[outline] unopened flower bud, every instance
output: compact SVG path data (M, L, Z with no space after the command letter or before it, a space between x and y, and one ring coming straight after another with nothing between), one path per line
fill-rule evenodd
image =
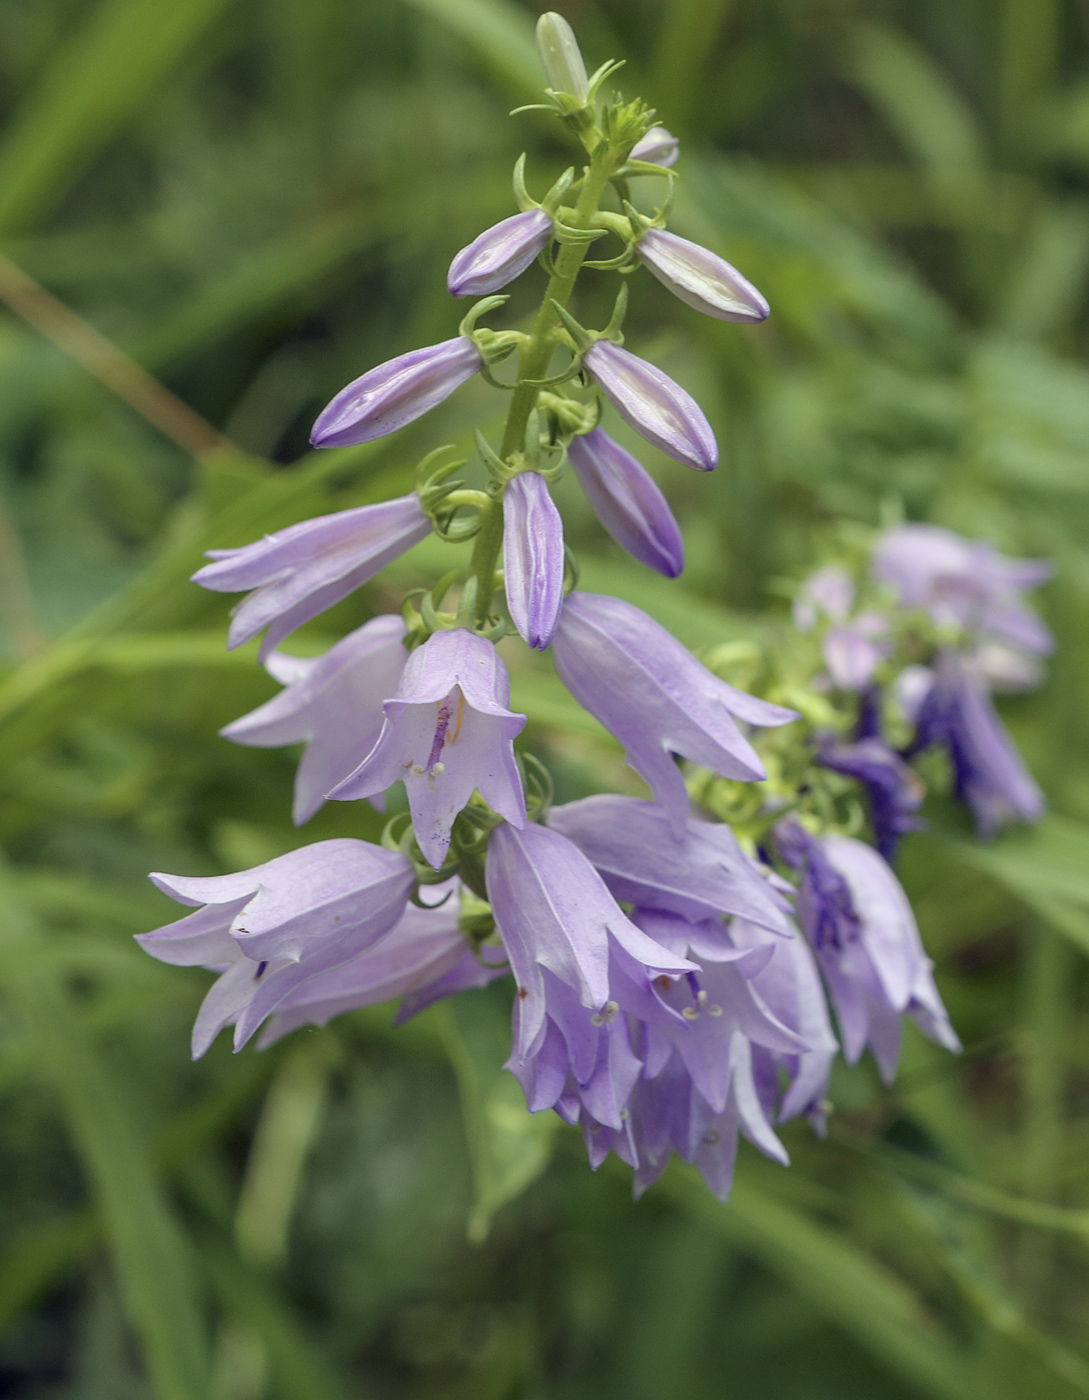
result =
M553 91L568 93L585 106L589 100L589 86L586 70L575 35L568 22L556 12L547 12L539 18L536 30L538 52L549 86Z
M589 433L573 438L568 449L571 462L601 523L616 542L636 559L667 577L673 578L681 573L684 563L684 547L680 529L660 488L638 460L599 427Z
M482 296L502 288L528 268L549 242L552 232L552 220L543 209L531 209L508 218L485 231L456 255L450 266L447 282L449 292L456 297Z
M680 462L697 470L709 471L716 466L718 459L717 443L706 417L693 398L659 369L612 342L600 339L585 354L583 365L624 419L644 438Z
M519 634L529 646L542 650L551 645L563 604L565 558L562 520L542 476L535 472L523 472L510 482L504 497L504 579L509 610Z
M631 151L630 155L631 159L667 167L674 166L679 156L679 141L664 126L653 126Z
M760 322L768 317L770 309L763 295L729 263L703 247L664 230L651 228L643 235L638 244L639 257L657 279L683 302L709 316L730 322Z
M464 336L457 336L439 344L414 350L372 369L339 392L316 419L310 442L314 447L337 447L355 445L378 439L400 429L439 404L482 368L482 358L474 342Z

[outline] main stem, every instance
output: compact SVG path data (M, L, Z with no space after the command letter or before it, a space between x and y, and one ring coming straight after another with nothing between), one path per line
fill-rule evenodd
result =
M559 322L553 302L567 306L589 245L582 243L565 243L560 248L530 337L519 356L519 382L512 395L499 455L505 460L524 447L529 417L536 405L540 389L534 381L545 378L556 344L556 332ZM503 536L503 509L499 495L483 513L468 572L478 580L477 621L483 625L490 616L496 569ZM618 167L615 152L608 150L590 160L569 225L581 230L589 229L608 181Z

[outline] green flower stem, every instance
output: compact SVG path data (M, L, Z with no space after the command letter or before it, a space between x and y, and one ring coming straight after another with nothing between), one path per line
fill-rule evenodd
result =
M486 506L480 506L480 530L476 536L469 568L469 577L476 577L478 590L476 614L477 625L485 626L491 614L496 574L503 536L503 508L501 495L489 499Z

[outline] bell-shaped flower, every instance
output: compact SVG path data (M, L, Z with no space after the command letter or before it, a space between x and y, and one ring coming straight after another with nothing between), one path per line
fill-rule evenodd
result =
M687 818L679 833L669 814L660 805L621 795L599 794L549 809L548 825L574 842L596 868L616 900L672 912L696 922L725 914L740 916L765 929L789 937L788 907L763 876L757 863L742 850L729 825Z
M289 634L356 590L429 533L432 525L415 494L377 504L347 510L297 523L246 546L207 551L213 562L193 574L193 581L217 593L253 590L234 610L227 646L235 649L268 628L260 653L262 661Z
M508 710L510 683L506 668L490 641L463 629L436 632L409 656L395 694L384 703L385 722L375 747L358 768L328 795L345 801L382 793L400 779L405 785L417 841L426 859L436 870L442 865L450 844L452 823L476 789L492 809L519 827L525 820L524 794L513 750L513 740L525 725L525 717Z
M712 673L663 627L630 603L612 597L577 591L567 597L552 648L558 674L574 697L623 744L628 762L650 784L655 800L667 809L679 834L688 815L688 794L673 755L678 754L721 775L748 782L765 778L765 767L735 721L762 726L779 726L797 718L795 712L745 694Z
M643 138L635 145L630 153L631 159L659 165L666 168L674 166L679 156L679 141L664 126L654 126L649 129Z
M268 748L303 742L307 745L297 771L292 816L297 825L307 821L320 807L329 791L355 771L377 742L384 721L383 702L394 694L409 656L403 643L407 627L399 615L380 615L344 637L320 658L300 658L273 651L266 661L266 670L286 687L281 693L252 712L231 722L219 732L238 744Z
M903 607L925 609L938 625L961 625L972 637L995 639L1034 655L1046 655L1055 644L1048 629L1020 594L1045 582L1054 571L1047 560L1014 559L1002 555L986 541L972 541L938 526L910 523L891 528L878 538L870 563L875 579L892 587Z
M838 1018L846 1060L855 1063L868 1043L884 1082L891 1082L899 1056L903 1015L908 1014L928 1037L953 1052L961 1047L932 978L932 963L925 953L909 901L888 863L870 845L838 834L814 837L795 820L786 819L775 827L776 842L785 860L803 875L798 904L799 920L822 968Z
M622 1010L644 1010L654 999L652 979L697 970L695 964L654 942L628 919L586 857L560 833L530 822L521 831L504 823L492 833L486 867L488 897L516 979L518 1006L513 1063L522 1065L536 1054L544 1039L550 1003L546 973L573 990L586 1029L615 1017Z
M460 335L439 344L416 349L372 369L339 391L317 418L309 441L317 448L352 446L384 437L409 424L449 397L455 390L481 370L484 361L472 339Z
M485 231L455 256L449 268L447 283L449 292L456 297L483 296L502 288L525 271L549 243L553 228L552 217L540 207L511 216Z
M925 785L911 767L879 737L872 736L848 743L825 740L818 748L818 760L822 766L856 780L866 787L875 842L880 853L891 863L901 836L923 827L916 814L925 796Z
M661 489L637 459L599 427L573 438L568 449L570 461L599 520L615 541L636 559L669 578L678 577L684 566L684 546L680 530Z
M993 835L1005 821L1015 819L1030 822L1040 820L1046 809L1045 799L996 712L986 687L969 661L950 648L940 651L927 683L925 668L913 668L912 680L922 692L911 697L916 708L916 733L907 753L909 757L936 744L949 750L957 796L970 807L982 835Z
M165 893L184 905L202 906L194 913L137 938L143 949L163 962L185 966L204 966L222 974L204 1000L193 1031L193 1057L202 1055L223 1026L235 1024L235 1049L241 1048L270 1014L306 980L347 963L386 936L403 915L415 879L410 863L402 854L359 840L344 838L315 843L240 873L214 877L185 877L154 873L150 878Z
M392 931L371 948L345 964L309 979L283 1000L258 1041L261 1050L302 1025L324 1026L334 1016L396 998L403 998L394 1022L398 1025L436 1001L464 990L480 987L509 972L502 949L483 946L479 957L459 926L458 880L428 888L429 908L410 904Z
M503 500L504 516L503 554L505 590L510 614L521 637L531 647L542 650L551 644L563 605L565 566L563 523L544 478L537 472L528 471L515 476L506 487Z
M644 438L681 463L698 470L709 471L716 466L718 459L717 441L703 412L692 397L659 369L612 342L601 338L585 352L583 364L587 372L629 425Z
M764 321L770 313L769 305L761 293L730 264L717 255L699 245L660 228L650 228L640 237L637 247L639 258L658 281L683 302L704 314L719 320L742 323Z

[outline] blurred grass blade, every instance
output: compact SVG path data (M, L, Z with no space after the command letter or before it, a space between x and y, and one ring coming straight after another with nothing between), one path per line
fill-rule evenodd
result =
M80 1025L79 1012L60 980L34 951L37 931L29 916L18 904L12 882L0 871L0 891L6 915L4 956L0 961L2 983L36 1038L38 1059L60 1099L73 1141L92 1185L108 1235L127 1309L142 1343L147 1369L159 1400L208 1400L208 1377L200 1306L185 1240L152 1169L150 1159L118 1084Z
M70 179L136 112L176 62L230 1L226 0L106 0L89 8L85 24L57 51L11 123L0 151L0 234L6 234L39 218L58 201Z
M94 1210L79 1210L15 1238L0 1259L0 1333L20 1314L34 1303L54 1285L58 1277L66 1276L101 1239L101 1222Z
M427 15L466 41L491 70L503 79L508 87L525 102L528 94L544 89L545 81L537 56L532 19L522 7L499 0L403 0L406 4Z

